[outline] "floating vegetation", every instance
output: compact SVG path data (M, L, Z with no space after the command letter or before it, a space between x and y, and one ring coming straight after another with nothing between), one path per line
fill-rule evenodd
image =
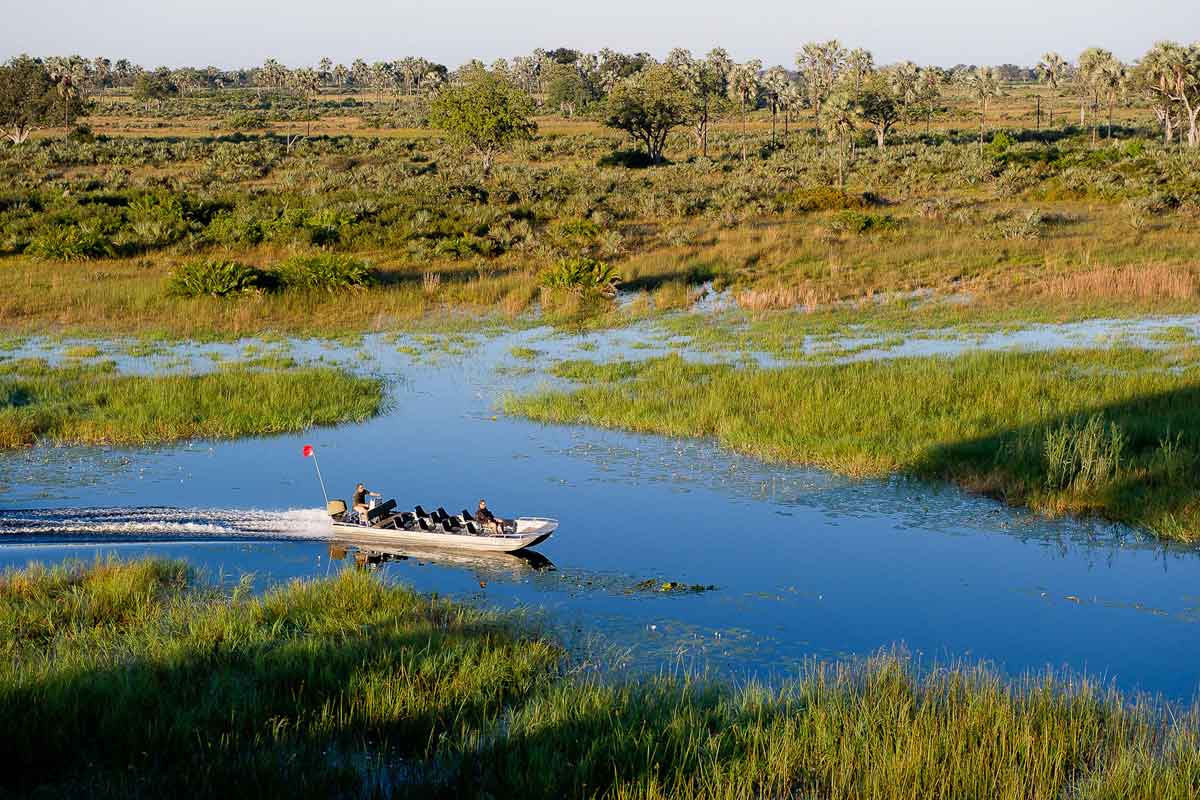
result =
M638 582L626 591L631 594L637 592L643 593L676 594L695 594L717 590L716 585L690 584L679 581L665 581L654 579L648 579Z

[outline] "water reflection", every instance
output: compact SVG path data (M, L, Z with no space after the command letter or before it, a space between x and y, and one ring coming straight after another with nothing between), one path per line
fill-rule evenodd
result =
M556 567L549 558L533 550L519 550L511 553L493 552L476 553L381 545L376 543L358 542L351 539L338 539L328 543L329 558L334 561L351 560L359 568L376 568L389 562L414 561L420 564L428 564L467 570L481 579L499 578L518 579L530 573L555 571Z

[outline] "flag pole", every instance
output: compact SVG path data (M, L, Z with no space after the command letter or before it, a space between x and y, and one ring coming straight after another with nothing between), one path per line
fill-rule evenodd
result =
M329 501L327 493L319 467L319 465L314 448L310 445L306 444L302 450L302 455L306 457L312 457L318 479L328 509Z
M326 504L327 508L329 501L326 490L315 453L313 455L314 465Z

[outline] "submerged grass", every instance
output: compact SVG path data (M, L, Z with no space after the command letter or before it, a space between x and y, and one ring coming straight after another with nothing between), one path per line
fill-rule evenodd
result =
M0 448L22 447L38 443L144 445L194 438L224 439L303 430L311 426L363 420L377 413L383 402L382 382L326 367L291 368L291 362L274 360L231 366L206 374L140 376L119 374L111 362L98 364L73 363L55 367L40 359L21 359L0 364Z
M1200 490L1193 477L1200 454L1200 370L1186 354L1132 349L1043 353L987 353L775 369L689 364L676 355L639 363L562 362L554 374L587 384L573 392L547 391L528 397L506 399L506 411L546 422L577 422L678 436L712 437L720 444L760 458L817 465L858 477L897 473L947 480L1047 513L1085 513L1144 526L1162 536L1191 541L1200 539Z
M531 634L515 619L421 596L352 571L322 581L296 582L253 599L244 585L228 594L203 586L179 562L149 561L29 568L0 576L0 745L7 756L0 789L7 796L190 796L390 797L881 798L942 797L1183 799L1200 795L1200 750L1197 709L1172 713L1145 699L1124 697L1083 679L1046 676L1009 682L983 666L919 670L902 655L883 655L857 665L812 664L778 690L667 677L610 683L565 672L562 651L542 635Z

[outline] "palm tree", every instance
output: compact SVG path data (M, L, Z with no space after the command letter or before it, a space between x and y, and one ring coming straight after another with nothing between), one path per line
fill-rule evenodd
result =
M911 119L913 115L912 110L921 98L921 90L920 86L921 72L920 68L913 61L905 61L887 70L886 75L891 95L901 108L903 117L907 120Z
M939 67L928 66L921 69L917 85L919 102L924 103L926 114L926 135L929 135L936 102L940 98L945 77L944 73Z
M850 144L856 128L857 117L855 96L852 92L843 89L833 93L826 98L818 122L828 141L836 146L838 158L838 181L840 189L845 190L845 176Z
M1188 125L1187 142L1190 147L1200 146L1200 44L1184 46L1174 42L1160 42L1153 47L1142 60L1136 71L1139 85L1156 99L1155 113L1164 127L1164 136L1168 143L1173 137L1174 126L1185 118ZM1177 113L1183 118L1177 120Z
M783 106L783 98L791 82L787 72L782 66L776 66L767 70L763 75L762 86L771 109L772 119L772 146L776 139L776 125L777 113Z
M51 72L51 79L55 83L57 93L63 104L64 116L64 127L70 129L70 114L72 106L80 97L80 92L71 75L67 72Z
M761 90L759 75L761 68L761 60L754 59L733 67L728 79L728 92L731 99L738 103L742 113L742 160L746 161L746 140L748 135L747 124L749 111L757 106Z
M780 94L779 101L784 114L784 134L785 142L789 134L789 122L791 114L796 110L802 107L803 101L803 97L799 86L790 79Z
M980 106L979 148L981 155L983 150L988 103L992 98L1002 96L1003 92L999 71L991 67L979 66L974 71L965 73L962 82L973 98L979 102Z
M293 87L299 92L305 103L307 126L306 137L311 137L311 128L312 124L311 113L311 98L319 92L320 82L320 74L312 68L300 68L293 73L291 82Z
M803 76L809 92L815 120L820 124L821 106L825 99L833 89L846 67L849 56L845 49L838 40L831 40L822 43L811 42L804 45L796 58L797 66Z
M361 89L365 89L370 84L371 74L371 68L363 59L357 58L352 63L350 70L350 77L354 84Z
M1111 139L1112 135L1113 113L1113 107L1118 97L1124 93L1128 82L1128 73L1126 67L1119 59L1112 57L1103 63L1097 77L1100 93L1105 99L1107 110L1107 122L1106 139Z
M1069 72L1070 64L1062 56L1055 52L1047 52L1043 57L1037 68L1040 80L1050 87L1052 98ZM1049 126L1053 126L1054 105L1052 103L1048 109L1049 115Z
M1076 80L1077 89L1081 97L1081 125L1085 122L1084 109L1086 103L1090 98L1093 109L1098 111L1101 97L1105 90L1113 70L1112 64L1117 60L1110 51L1093 47L1086 50L1079 56ZM1093 119L1092 132L1092 140L1094 145L1098 137L1098 123Z
M862 48L855 48L849 52L846 58L846 71L851 77L855 91L860 90L867 77L875 71L873 56L869 51Z

